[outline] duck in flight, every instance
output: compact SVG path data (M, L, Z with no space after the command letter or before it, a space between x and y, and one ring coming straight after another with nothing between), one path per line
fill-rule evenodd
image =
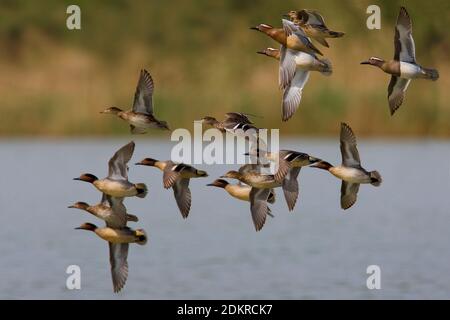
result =
M317 49L302 30L292 22L286 19L282 19L283 28L276 28L270 25L266 24L260 24L254 27L249 28L251 29L259 31L267 35L279 43L284 47L294 50L301 51L314 55L318 54L322 55L319 49Z
M298 11L290 11L286 16L293 22L297 25L300 26L307 36L312 38L318 42L325 47L329 47L329 45L325 38L337 38L342 37L345 33L330 30L325 24L324 18L322 16L319 12L314 10L305 9Z
M84 202L77 202L67 208L74 208L82 210L87 212L106 222L108 226L115 228L120 228L125 225L127 221L136 222L138 221L138 217L132 214L128 214L124 205L123 204L123 198L114 198L103 193L102 197L101 202L95 205L90 205Z
M228 194L237 199L244 201L250 202L250 196L252 187L248 185L240 183L236 184L231 184L225 180L221 179L217 179L206 186L212 186L224 189ZM255 229L257 231L261 230L264 225L265 219L260 219L258 214L252 215L252 218ZM275 201L275 193L274 189L270 189L270 192L267 199L267 203L273 204ZM273 217L270 208L267 208L266 214Z
M109 247L112 279L114 292L119 292L125 285L128 275L128 264L127 260L129 245L129 243L136 243L140 245L143 245L147 243L147 237L146 232L142 229L133 230L125 226L118 228L109 227L107 222L106 227L98 227L91 223L85 223L78 227L76 229L91 231L93 232L102 239L108 241Z
M119 198L136 196L143 199L147 193L147 188L145 184L141 183L134 184L128 181L128 169L127 164L130 160L133 154L135 146L135 143L132 141L118 150L109 161L108 165L109 167L108 176L103 179L98 179L95 175L88 173L84 173L79 177L73 179L75 180L84 181L92 184L100 191L110 196Z
M233 112L229 112L225 114L225 120L219 121L215 118L210 116L206 116L201 119L202 123L213 127L224 133L227 132L235 134L238 129L240 129L245 132L250 129L257 131L259 129L255 127L253 123L249 118L249 114Z
M297 179L300 169L296 168L291 169L288 175L281 181L277 181L274 175L262 173L263 164L247 164L240 167L238 171L233 170L229 171L220 178L236 179L252 187L250 194L251 211L253 219L260 225L264 223L268 211L267 202L272 189L279 187L282 188L289 211L294 209L299 193L299 188Z
M281 61L280 64L279 71L280 87L283 88L282 107L282 120L285 121L289 120L294 114L299 107L301 101L303 89L309 79L310 71L317 71L326 76L332 75L332 66L330 61L326 59L320 59L317 57L304 52L295 50L282 48L284 55L282 60L281 57L281 50L270 48L265 49L256 53L265 55Z
M188 218L191 206L191 192L189 188L189 183L191 178L207 177L208 175L205 171L197 169L189 165L181 163L176 163L169 160L165 161L161 161L150 158L146 158L135 164L140 165L155 167L159 169L163 172L163 185L165 189L172 188L174 193L175 199L178 207L184 219Z
M412 24L410 16L405 8L401 6L397 21L395 32L394 43L395 51L393 60L386 61L378 57L372 57L368 60L360 63L378 67L386 73L391 74L391 79L388 88L388 99L391 116L402 104L404 99L405 93L410 83L411 79L421 78L436 81L439 77L439 72L435 69L431 69L420 66L416 61L414 40L412 36Z
M334 166L325 161L320 161L311 166L328 171L336 177L342 180L341 189L341 208L345 210L351 207L356 202L360 184L370 184L379 187L382 181L381 175L376 171L366 171L361 165L360 157L357 148L356 138L351 128L346 123L341 123L340 140L340 145L342 160L342 164L338 166Z
M146 133L148 129L153 128L164 129L169 130L167 122L156 119L154 115L153 104L153 99L154 83L151 76L146 69L141 70L140 76L136 90L132 110L126 111L116 107L110 107L101 112L105 114L113 114L124 120L130 124L130 129L132 134L141 134Z
M274 176L276 181L281 182L290 174L299 174L292 171L295 167L299 172L302 167L311 165L322 160L309 155L305 153L291 150L281 150L278 152L268 152L263 155L267 160L277 163L278 167L277 171Z

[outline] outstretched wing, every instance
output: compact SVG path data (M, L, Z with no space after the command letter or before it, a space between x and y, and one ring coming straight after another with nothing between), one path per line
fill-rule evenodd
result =
M299 107L301 101L303 89L309 78L310 72L306 70L301 69L297 69L297 70L293 79L289 86L285 89L283 93L282 104L282 120L285 121L289 120L292 117Z
M359 154L357 148L356 138L351 128L345 123L341 123L340 142L340 146L342 158L342 162L344 166L360 168L360 159Z
M356 183L351 183L344 181L342 181L341 188L341 208L345 210L349 208L355 203L357 199L357 195L359 188L360 184Z
M301 169L301 167L295 167L291 169L290 169L287 174L282 183L282 188L284 193L285 199L287 203L289 211L291 211L294 209L299 193L299 186L297 178Z
M152 99L154 88L154 84L153 80L151 76L146 69L142 69L140 75L140 76L136 90L134 100L133 107L132 109L134 112L148 114L150 115L153 114L153 104Z
M128 275L128 265L127 260L129 244L127 243L113 243L109 242L110 261L111 267L111 272L114 292L119 292L124 286L126 282Z
M391 115L393 115L403 102L405 94L411 80L410 79L400 78L392 75L388 88L388 99L390 111Z
M265 223L267 214L271 211L268 207L267 202L270 193L270 189L264 189L252 188L250 192L250 206L252 217L253 222L256 230L257 231L261 230Z
M404 7L401 7L397 20L395 31L394 43L395 49L394 60L398 60L406 62L416 63L415 52L415 45L414 40L412 36L412 24L409 15Z
M131 142L119 149L108 162L109 167L108 178L119 180L123 179L128 180L128 169L127 164L130 160L133 154L135 146L135 144L132 140Z
M173 189L175 198L178 206L183 218L186 219L188 216L190 211L191 203L191 192L189 188L189 179L183 178L182 179L178 179L173 185Z

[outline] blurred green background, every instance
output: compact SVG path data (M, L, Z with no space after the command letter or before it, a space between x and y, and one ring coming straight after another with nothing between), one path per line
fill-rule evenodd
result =
M359 135L373 136L450 137L449 29L450 1L368 1L364 0L264 1L225 0L203 1L121 1L1 0L0 5L0 113L0 136L53 136L114 135L129 134L128 127L122 120L98 113L107 106L130 107L140 69L147 68L155 79L155 116L168 122L172 129L179 127L193 128L193 120L209 115L221 118L226 111L247 112L263 116L254 120L259 127L281 128L281 134L316 136L337 135L339 121L348 121ZM276 61L255 53L259 49L279 46L268 37L248 28L259 23L281 25L280 16L290 9L315 8L322 13L330 29L347 33L342 39L330 39L330 49L319 47L333 63L334 74L328 78L314 72L304 91L300 109L288 123L281 123L280 107L281 93L277 87L278 74ZM406 6L412 19L418 62L427 67L438 68L441 78L436 82L418 80L411 83L403 105L394 117L390 117L386 98L389 76L368 66L360 66L359 62L373 55L392 59L394 27L400 4ZM66 9L69 4L78 4L81 8L82 30L71 31L66 28ZM366 9L371 3L381 6L382 30L367 30L366 25ZM149 135L165 134L154 130Z

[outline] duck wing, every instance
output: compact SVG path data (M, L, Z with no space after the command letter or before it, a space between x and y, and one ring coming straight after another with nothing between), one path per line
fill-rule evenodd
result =
M175 198L178 206L183 218L186 219L188 216L190 211L191 203L191 192L189 188L189 179L185 178L181 178L183 179L178 179L173 185L173 189Z
M301 169L301 167L295 167L291 169L290 169L282 182L282 187L286 201L289 211L291 211L294 209L299 193L299 186L297 178Z
M306 70L301 69L297 69L290 85L286 87L283 93L282 104L282 120L285 121L289 120L294 114L299 107L301 101L303 89L309 78L310 72Z
M278 163L278 169L275 175L275 179L277 182L281 182L285 177L291 168L291 162L298 160L300 160L309 159L309 155L304 153L295 151L287 150L282 150L279 152Z
M135 144L132 140L131 142L119 149L108 162L109 167L108 178L119 180L128 180L128 169L127 164L130 160L133 154L135 146Z
M403 102L405 94L411 80L412 79L408 79L392 76L388 88L388 99L390 111L391 115L393 115Z
M408 62L412 63L416 63L415 52L415 45L414 40L412 36L412 23L409 15L405 8L401 6L397 21L395 32L394 43L395 49L394 60Z
M250 206L252 217L253 222L256 230L257 231L261 230L265 223L267 214L271 213L269 207L268 209L267 200L270 193L270 189L259 189L253 187L250 192Z
M124 286L126 282L128 275L128 264L127 260L129 244L127 243L113 243L109 242L110 261L111 267L111 272L113 285L113 289L115 293L119 292Z
M341 188L341 208L345 210L349 208L356 202L360 184L356 183L351 183L344 181L342 181Z
M151 115L153 114L153 103L152 99L154 88L154 84L153 80L151 76L147 70L143 69L141 71L135 94L132 110L137 113L141 113Z
M287 48L281 44L280 48L280 52L279 75L279 88L283 89L289 86L296 73L295 51Z
M351 128L345 123L341 123L340 142L340 146L343 166L361 168L360 161L359 153L357 147L356 138Z
M127 221L127 210L124 204L123 203L123 198L112 197L108 195L106 195L106 200L111 209L112 209L113 215L108 217L105 221L107 226L111 228L122 228L126 227Z
M165 189L171 188L174 184L180 177L180 170L177 170L178 164L175 163L171 161L167 161L163 173L163 185Z

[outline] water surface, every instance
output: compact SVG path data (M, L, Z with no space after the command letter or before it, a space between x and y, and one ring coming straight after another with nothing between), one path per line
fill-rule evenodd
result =
M170 191L162 189L161 173L154 168L130 166L130 181L145 182L150 188L146 199L130 198L125 201L129 211L139 216L140 221L132 226L145 228L150 237L147 246L131 245L129 256L129 277L125 289L119 294L113 294L110 277L107 244L92 233L72 229L84 222L103 223L86 213L66 207L76 201L97 202L101 196L91 185L71 180L83 172L92 172L103 178L107 172L107 161L126 140L2 140L0 144L3 173L0 182L0 299L29 299L242 299L399 298L450 298L450 161L450 142L404 141L399 142L359 141L359 148L363 164L368 170L377 169L383 176L383 184L378 189L367 184L361 187L356 205L345 213L339 206L340 182L325 171L309 168L303 169L300 175L301 195L294 212L289 214L280 189L272 209L276 217L268 220L262 232L256 233L251 222L249 204L230 198L223 190L204 186L228 170L230 166L197 166L208 171L211 177L191 181L193 200L190 217L183 221ZM298 140L282 141L282 147L301 150L335 163L340 163L339 144L334 140ZM138 140L133 163L147 156L165 159L169 156L171 145L161 141ZM82 289L70 291L65 286L67 265L80 265L82 273ZM366 267L373 264L379 265L382 273L382 290L368 290L366 286Z

